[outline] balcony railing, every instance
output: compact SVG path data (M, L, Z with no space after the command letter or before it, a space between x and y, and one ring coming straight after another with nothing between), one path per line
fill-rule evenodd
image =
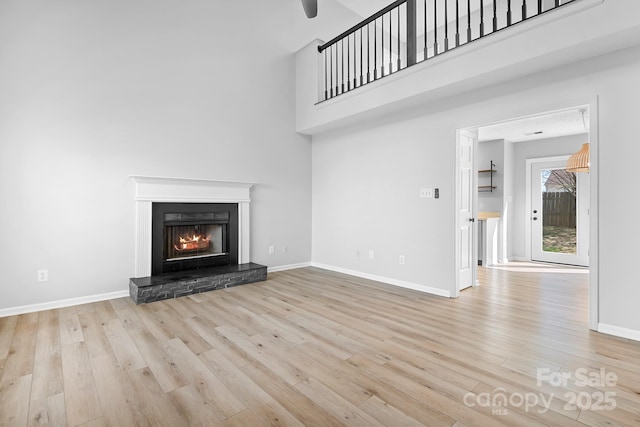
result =
M318 48L324 65L324 96L320 101L328 100L395 73L401 70L525 21L577 0L398 0Z

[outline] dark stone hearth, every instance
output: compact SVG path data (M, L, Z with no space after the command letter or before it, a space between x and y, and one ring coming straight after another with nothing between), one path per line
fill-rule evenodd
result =
M267 280L267 267L253 263L236 265L228 265L195 270L164 274L142 278L130 278L130 296L136 304L145 303L183 296Z

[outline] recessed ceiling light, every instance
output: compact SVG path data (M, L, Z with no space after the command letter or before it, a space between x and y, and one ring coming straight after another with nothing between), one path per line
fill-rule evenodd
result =
M545 133L542 131L536 131L532 132L524 133L524 135L529 136L535 135L539 135Z

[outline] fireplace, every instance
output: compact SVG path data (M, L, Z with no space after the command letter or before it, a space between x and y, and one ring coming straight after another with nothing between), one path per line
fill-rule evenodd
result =
M152 240L151 244L152 258L152 276L167 273L233 264L238 264L238 205L231 203L152 203Z
M267 280L267 267L250 262L250 190L252 183L198 179L140 176L130 176L135 182L136 222L135 277L129 279L129 294L136 304L146 303Z

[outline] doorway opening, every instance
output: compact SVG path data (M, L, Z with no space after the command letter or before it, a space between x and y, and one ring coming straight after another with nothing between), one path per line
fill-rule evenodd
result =
M482 260L483 267L502 266L515 262L541 262L572 266L583 266L583 273L589 273L589 327L596 330L598 317L597 246L597 158L597 99L587 104L524 116L458 130L458 152L460 152L460 135L473 135L475 139L473 152L474 178L470 187L474 195L472 214L474 225L472 250L460 244L456 248L456 258L462 260L469 254L461 254L462 249L472 252L474 257ZM591 146L591 171L568 174L564 169L568 157L580 149L588 141ZM460 280L461 264L456 264L456 297L465 286ZM457 239L462 239L463 216L457 214L456 225ZM466 194L462 179L457 179L457 201ZM477 263L474 263L472 275L477 286ZM458 178L463 171L459 158L456 167Z

